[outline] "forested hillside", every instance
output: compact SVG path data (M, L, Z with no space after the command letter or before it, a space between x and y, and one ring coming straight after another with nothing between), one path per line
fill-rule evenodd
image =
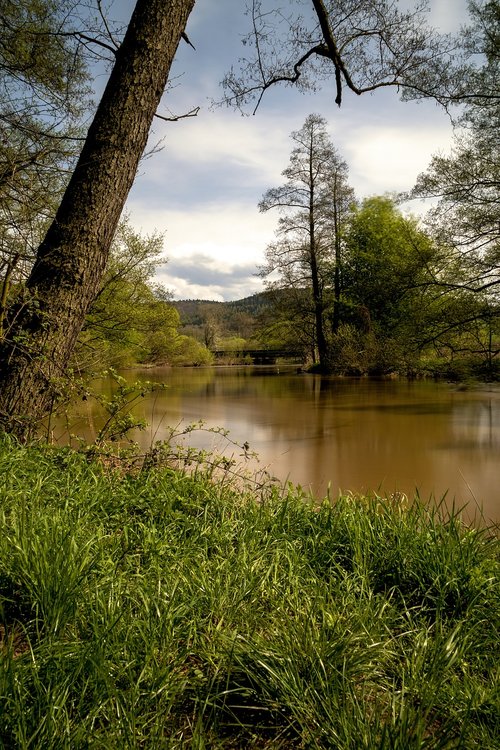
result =
M263 292L235 301L224 302L205 300L188 300L172 301L172 306L179 312L181 331L214 348L223 348L223 341L229 338L252 339L258 334L264 315L270 311L272 303L271 295L267 292Z

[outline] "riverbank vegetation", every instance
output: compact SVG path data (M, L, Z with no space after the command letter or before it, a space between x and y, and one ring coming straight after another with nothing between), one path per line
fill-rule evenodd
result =
M0 743L3 747L84 748L334 748L341 750L474 748L492 750L499 745L498 628L500 618L498 539L491 530L466 527L455 513L443 518L439 510L404 503L400 498L371 499L347 496L335 502L312 503L295 488L262 487L258 492L240 488L202 468L189 474L153 465L128 473L73 451L21 445L4 436L0 442Z
M130 226L130 221L126 218L120 223L111 248L110 256L101 287L90 308L77 344L73 359L76 370L87 373L109 367L127 367L140 364L165 364L191 366L212 363L212 356L208 349L194 338L180 331L180 320L178 312L170 302L169 293L154 278L159 267L166 262L163 256L163 237L157 234L141 235Z
M276 210L279 216L276 240L268 246L261 273L274 301L267 329L272 337L298 344L310 361L323 371L352 374L415 374L426 371L459 378L473 375L488 378L499 377L500 340L498 286L498 146L491 130L499 115L472 107L464 117L454 152L448 159L435 157L427 173L421 175L410 197L432 198L435 202L424 223L403 212L393 196L374 196L359 202L348 182L348 169L329 136L325 119L317 115L308 115L301 129L290 134L293 146L282 184L267 191L259 204L261 211Z

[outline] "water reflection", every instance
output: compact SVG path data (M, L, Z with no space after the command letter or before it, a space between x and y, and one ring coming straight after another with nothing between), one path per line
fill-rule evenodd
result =
M325 494L329 485L334 496L340 490L392 492L400 491L412 496L418 488L421 498L448 496L459 504L481 504L486 517L500 520L500 495L497 464L500 445L500 391L492 387L462 391L446 383L354 380L299 374L293 369L273 368L208 368L165 370L124 373L131 382L138 377L167 383L168 389L148 396L141 405L141 413L150 424L149 430L134 437L145 446L168 435L168 425L204 420L209 427L221 426L230 430L231 436L240 443L247 441L274 474L309 488L316 494ZM91 438L100 425L98 413L87 403L76 419L72 429ZM193 435L193 442L200 447L213 447L213 435ZM112 383L103 383L101 388L111 390Z

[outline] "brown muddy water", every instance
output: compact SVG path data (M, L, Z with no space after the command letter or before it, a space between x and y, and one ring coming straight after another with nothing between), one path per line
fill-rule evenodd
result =
M121 373L130 383L138 379L153 380L167 384L166 390L146 395L136 413L145 417L150 426L144 431L133 436L145 450L156 440L166 439L168 425L185 425L203 419L207 427L224 427L236 443L248 442L251 450L258 452L260 464L281 480L301 485L319 496L349 491L384 494L403 493L412 499L416 492L422 500L440 500L445 494L447 505L467 506L467 518L476 517L480 508L486 522L500 521L500 387L492 385L464 387L443 382L392 380L348 379L298 373L292 367L229 367L138 370ZM77 407L71 430L90 440L103 421L94 403L90 400ZM239 452L220 437L207 433L193 433L190 443L198 447ZM112 390L111 381L102 381L95 386L105 393ZM62 427L55 430L56 440L65 440Z

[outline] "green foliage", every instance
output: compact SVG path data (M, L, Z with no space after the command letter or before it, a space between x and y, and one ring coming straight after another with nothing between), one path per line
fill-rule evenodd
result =
M389 197L374 197L365 200L355 212L350 224L347 241L348 247L343 272L343 293L351 304L366 309L368 327L380 332L390 333L410 320L416 306L413 292L425 279L427 266L432 260L434 249L429 239L418 227L415 219L404 217Z
M171 344L169 360L170 364L178 365L195 366L208 365L212 363L213 357L209 350L202 344L191 337L183 335L178 335Z
M69 34L61 33L67 22L71 3L51 0L1 0L0 9L2 20L2 43L0 47L0 68L6 77L7 81L19 97L24 85L31 96L44 96L60 106L75 107L78 99L70 100L76 91L72 88L68 91L68 85L73 87L82 83L83 71L79 63L80 53L75 39ZM78 55L71 66L71 56Z
M164 385L147 381L137 381L130 384L113 369L102 372L101 377L109 377L113 384L110 396L102 392L97 393L86 390L85 395L86 400L90 397L94 398L102 408L105 414L105 420L96 437L91 449L99 450L107 445L127 438L132 429L143 429L147 426L145 420L136 418L132 413L132 409L135 403L147 393L165 388Z
M342 289L337 316L341 324L333 332L329 341L329 367L335 372L355 374L385 374L393 372L408 373L418 369L419 352L428 331L424 324L424 316L428 306L426 295L429 281L428 268L434 261L435 249L429 238L418 226L416 220L402 215L391 198L386 196L367 199L353 211L345 235L344 261L342 267Z
M124 278L121 283L100 298L99 305L92 308L88 317L81 342L94 351L93 359L101 364L108 362L114 366L125 366L140 362L167 361L172 350L178 324L178 315L174 309L156 296L154 290L146 283L131 283Z
M191 337L177 335L180 321L178 312L168 301L168 295L163 288L154 283L154 275L158 266L166 261L161 257L163 239L161 235L141 236L130 227L129 220L125 219L120 225L115 238L102 287L89 312L79 342L76 357L79 366L88 369L100 368L104 365L115 367L125 367L140 363L207 364L210 360L209 352Z
M221 340L234 336L248 340L252 338L259 326L259 319L262 314L269 306L268 293L260 293L236 301L220 302L201 300L189 300L173 301L172 306L179 312L181 321L180 333L192 336L212 350L223 348L220 344Z
M262 498L243 496L226 482L214 482L200 470L195 476L162 469L126 475L68 450L21 447L4 436L0 442L0 744L7 748L195 748L335 748L339 750L435 750L449 748L492 750L498 746L499 543L493 531L468 528L453 514L445 520L438 511L399 501L348 497L314 506L292 488L271 490Z
M221 340L221 348L228 352L236 353L241 351L245 346L245 339L237 336L231 336L233 337L228 337Z
M0 91L0 277L18 282L25 277L33 261L33 253L53 215L67 178L69 168L80 148L79 119L83 113L87 98L87 72L81 46L72 32L72 3L49 0L0 0L1 37L0 46L0 75L2 83Z
M430 339L435 347L435 356L441 359L441 366L457 376L463 371L489 378L498 377L500 345L498 323L500 315L499 300L500 221L499 200L500 176L500 159L498 133L500 122L498 94L500 43L499 33L500 5L497 0L482 2L470 1L469 6L471 23L461 30L460 41L471 61L457 81L465 95L465 103L454 136L453 148L448 155L440 154L433 157L427 170L419 176L410 196L432 198L434 203L426 218L427 229L436 244L438 261L432 267L428 309Z
M456 380L469 377L478 377L484 379L498 379L500 363L500 323L496 307L473 292L459 288L445 294L433 285L429 290L427 305L416 317L416 323L419 327L419 334L423 340L425 355L434 359L432 367L434 372Z

